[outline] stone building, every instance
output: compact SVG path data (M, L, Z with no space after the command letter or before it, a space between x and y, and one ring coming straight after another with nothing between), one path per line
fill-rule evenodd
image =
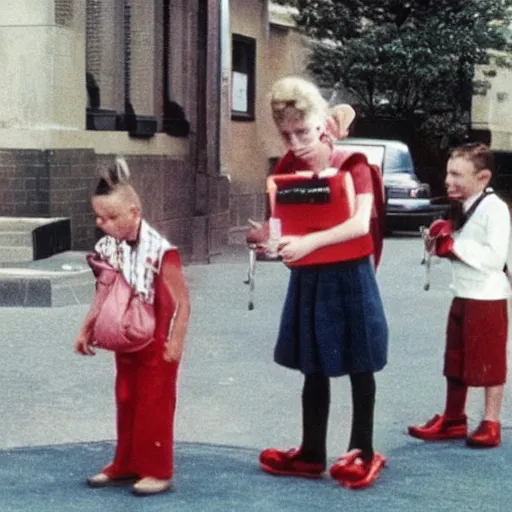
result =
M3 71L0 75L0 182L1 188L0 217L62 217L71 219L71 247L77 250L90 250L97 236L89 201L100 165L112 161L115 155L125 155L133 173L136 186L141 193L146 218L179 246L186 262L206 262L227 243L243 242L248 218L262 218L265 208L265 179L271 162L282 150L271 121L266 100L271 83L286 74L303 72L305 48L288 9L258 0L3 0L0 4L0 63Z
M219 174L219 2L204 0L24 0L5 0L0 3L0 60L2 71L0 78L0 177L1 190L0 215L12 217L67 217L71 219L72 249L90 249L97 235L88 200L97 180L97 167L122 153L128 160L143 201L146 217L181 248L185 260L204 261L226 241L229 217L229 185L227 177Z

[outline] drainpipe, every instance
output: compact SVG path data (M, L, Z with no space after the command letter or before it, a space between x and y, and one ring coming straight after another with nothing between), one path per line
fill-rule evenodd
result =
M230 99L231 79L231 58L232 46L231 41L230 8L230 4L229 0L220 0L220 112L219 121L220 125L218 133L220 134L219 149L219 155L220 173L229 178L229 164L231 136L231 103Z

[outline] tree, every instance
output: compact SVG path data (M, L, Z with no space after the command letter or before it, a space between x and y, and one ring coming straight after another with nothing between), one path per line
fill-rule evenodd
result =
M472 93L478 93L485 84L473 82L475 65L488 63L488 49L507 50L511 47L507 36L512 19L512 0L295 0L294 4L298 9L297 23L313 41L309 69L323 87L347 90L355 97L362 113L369 116L385 114L406 119L421 116L425 120L421 129L436 135L461 133L468 125Z

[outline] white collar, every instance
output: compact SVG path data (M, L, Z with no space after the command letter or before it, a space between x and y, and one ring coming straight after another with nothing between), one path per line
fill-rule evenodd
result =
M479 197L482 193L478 193L478 194L473 195L463 201L463 208L464 212L467 212Z
M480 196L486 193L492 192L492 188L487 186L484 190L476 194L471 196L465 200L463 202L463 208L464 212L467 212L471 207L478 199Z

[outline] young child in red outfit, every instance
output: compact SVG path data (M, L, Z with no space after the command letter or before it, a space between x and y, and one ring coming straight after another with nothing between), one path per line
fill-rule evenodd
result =
M121 272L133 289L147 302L155 305L156 327L150 344L135 352L115 354L116 370L115 394L117 409L117 446L113 462L88 480L89 486L98 487L134 482L133 493L140 495L159 493L170 489L173 475L173 431L178 367L182 355L190 310L189 298L177 249L142 219L140 198L130 183L128 166L123 159L116 159L116 165L104 169L92 200L97 225L106 235L97 242L94 255ZM94 355L94 337L95 310L92 306L75 341L75 352L87 356Z
M455 225L452 220L436 220L429 229L429 235L426 240L427 249L441 257L449 258L452 264L453 278L451 287L455 295L448 316L444 370L447 383L446 405L443 415L436 415L423 426L409 426L408 431L411 436L428 441L449 439L466 438L466 445L473 447L497 447L501 440L500 413L506 376L507 300L511 294L510 284L504 270L507 258L510 234L510 214L507 206L488 186L492 176L494 164L491 150L484 144L472 143L455 148L451 153L447 165L446 184L448 196L462 203L464 213L462 227ZM484 387L485 406L483 420L475 431L468 437L467 420L465 409L468 387Z

